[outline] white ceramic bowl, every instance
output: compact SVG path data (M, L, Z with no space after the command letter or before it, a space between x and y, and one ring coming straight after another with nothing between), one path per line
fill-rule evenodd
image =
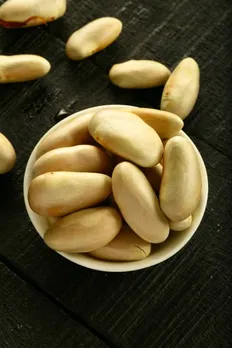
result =
M124 272L142 269L155 265L166 260L175 254L187 244L196 231L203 217L207 203L208 193L208 182L206 169L200 153L187 135L182 131L178 134L188 139L194 146L199 160L202 178L202 191L200 203L193 215L192 225L187 229L181 232L172 232L167 240L163 243L154 245L152 252L148 258L139 261L121 262L113 262L94 259L86 254L78 254L58 253L67 259L79 265L96 270L110 272ZM29 185L32 179L32 170L36 155L36 150L39 143L38 143L32 152L26 167L24 179L24 196L26 208L29 216L35 228L42 238L48 226L47 219L33 212L28 203L28 191ZM104 109L117 109L128 108L132 106L120 105L105 105L90 108L76 113L68 117L51 128L45 135L49 134L52 130L69 121L86 113L97 111Z

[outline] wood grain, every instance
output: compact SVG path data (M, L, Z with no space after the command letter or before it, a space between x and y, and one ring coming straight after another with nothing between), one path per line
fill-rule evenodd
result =
M2 348L10 347L15 348L31 347L36 348L59 347L63 346L68 347L80 347L107 348L108 346L102 342L84 327L70 318L45 297L39 293L13 273L4 265L0 261L0 280L1 284L0 293L1 302L0 303L0 340Z
M39 296L49 302L49 306L41 305L41 313L53 315L57 323L62 320L61 316L67 318L67 330L72 330L73 320L82 323L76 327L87 326L93 334L86 334L93 338L95 333L109 345L120 348L138 347L143 348L228 348L232 347L231 297L232 275L231 267L232 257L232 226L231 222L232 162L232 98L231 72L232 68L231 4L229 0L208 0L154 1L150 0L118 1L69 0L67 16L45 27L8 31L0 29L0 54L23 53L33 53L42 55L52 63L51 73L41 80L30 83L0 86L0 130L8 136L17 150L18 162L14 172L0 178L0 258L7 266L27 283L28 296ZM111 64L128 59L157 59L172 69L183 57L190 55L199 62L201 69L201 93L195 109L186 121L185 129L199 149L206 164L209 177L209 201L204 219L195 236L180 253L162 264L143 271L124 274L108 274L91 271L70 263L46 247L30 223L25 210L22 193L22 185L25 166L31 151L38 140L55 122L55 117L61 108L74 112L90 106L113 103L159 107L162 88L140 91L127 91L116 88L109 83L107 75ZM118 16L124 23L123 33L113 45L89 59L78 63L69 61L64 52L65 43L69 35L80 26L95 18L107 15ZM16 302L11 307L12 313L18 313L21 304L16 292L12 291L11 300ZM40 317L36 310L28 309L27 318L33 317L35 327ZM12 290L15 286L14 277L18 278L11 273L8 283ZM29 343L34 337L28 329L27 337ZM72 344L64 340L61 346L69 348ZM22 348L29 345L20 340ZM42 328L49 332L46 322ZM17 341L18 337L15 333L11 335ZM3 325L5 332L10 329Z

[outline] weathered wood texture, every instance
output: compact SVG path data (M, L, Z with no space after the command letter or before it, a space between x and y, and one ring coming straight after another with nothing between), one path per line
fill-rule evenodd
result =
M231 28L232 8L230 0L190 0L98 1L72 0L64 18L46 27L12 31L0 30L0 53L34 53L42 55L52 62L52 72L42 80L24 84L0 86L0 130L10 138L17 150L18 158L17 166L12 173L0 178L0 256L3 262L56 305L65 310L67 315L91 328L104 339L115 347L168 348L228 348L232 346L231 297L232 226L231 222L232 162L232 87L231 83L232 57L231 51L232 43ZM54 124L54 117L61 108L75 111L95 105L115 103L158 107L162 89L152 89L148 91L126 91L113 87L106 76L112 63L132 58L157 59L172 68L182 58L190 55L198 60L201 68L201 93L195 109L186 121L185 130L197 145L205 161L209 177L209 200L204 220L191 242L177 255L162 264L147 270L125 274L107 274L95 272L71 264L46 247L34 230L25 211L22 193L23 174L29 154L42 134ZM89 59L81 62L69 62L64 53L64 43L71 32L91 19L107 15L117 16L125 23L122 35L111 47ZM30 319L31 313L29 307L26 315ZM62 347L71 347L63 342ZM44 305L43 313L46 317L46 309ZM34 323L40 320L34 316ZM19 301L15 295L15 302Z
M73 347L82 347L107 348L108 346L97 339L94 335L81 325L71 319L44 296L39 293L13 273L4 265L0 261L0 281L1 285L0 290L0 344L1 348L9 347L12 348L17 348L30 347L37 348Z

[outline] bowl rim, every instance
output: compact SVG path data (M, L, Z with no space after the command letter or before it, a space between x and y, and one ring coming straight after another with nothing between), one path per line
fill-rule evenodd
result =
M183 231L186 234L181 238L183 234L182 232L176 232L179 234L174 237L181 240L176 247L169 247L170 236L167 241L156 246L157 250L155 256L151 254L148 258L139 261L119 262L94 259L93 257L83 254L71 254L60 252L55 252L72 262L90 269L106 272L126 272L138 270L150 267L160 263L168 259L180 251L189 241L192 238L200 224L205 212L208 198L208 180L207 173L204 162L199 151L191 139L182 130L178 134L189 140L192 144L196 152L199 162L202 178L202 190L201 199L198 206L196 216L194 216L192 224L187 230ZM23 185L24 201L28 215L36 231L42 238L47 225L48 227L47 219L33 212L30 207L28 201L28 190L32 175L32 170L31 170L36 158L36 151L38 146L44 137L48 135L52 131L69 121L86 113L95 112L106 109L121 109L134 108L134 106L116 104L102 105L88 108L72 114L49 129L37 143L31 153L26 166L24 177ZM162 247L163 245L167 246L168 251L162 254Z

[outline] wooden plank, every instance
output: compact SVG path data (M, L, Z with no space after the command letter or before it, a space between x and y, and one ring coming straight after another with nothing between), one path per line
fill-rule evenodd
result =
M17 31L0 31L0 51L7 53L31 52L43 55L52 62L53 68L51 74L41 80L27 84L0 86L0 127L16 146L19 160L14 171L10 174L0 178L0 255L9 266L58 306L65 308L70 316L78 317L116 346L121 348L136 347L146 348L153 347L165 348L180 347L206 348L231 347L232 343L230 324L232 314L230 305L232 240L231 229L231 196L232 182L231 178L232 158L231 123L232 105L228 97L232 92L229 73L231 65L230 23L231 7L228 0L203 1L195 0L170 1L153 0L117 1L113 2L84 0L78 1L70 0L67 16L45 28ZM26 215L22 194L22 183L25 164L32 149L39 138L54 122L54 116L62 108L76 111L93 105L119 103L158 107L162 89L152 89L148 91L127 91L112 87L107 78L108 68L115 62L131 58L157 59L172 67L187 54L199 60L202 72L202 84L200 97L195 110L187 121L185 128L198 147L205 161L209 175L210 189L209 201L204 219L197 233L191 241L178 255L158 266L144 271L125 274L109 274L94 272L71 264L46 247L35 232ZM79 26L94 18L103 15L116 15L124 21L124 30L117 42L106 50L80 63L68 61L64 53L64 44L69 34Z
M22 280L8 269L5 265L0 262L0 281L1 285L0 290L0 340L1 348L22 348L30 347L37 348L73 347L83 347L104 348L109 347L95 336L80 324L70 318L46 298Z
M148 270L126 274L107 274L90 271L74 265L63 259L45 246L40 238L36 236L30 224L21 224L26 218L22 199L17 202L10 201L11 210L9 206L3 207L0 223L1 237L0 253L17 269L29 276L33 284L66 307L72 314L76 314L117 346L122 347L129 347L137 344L142 347L148 347L157 346L161 347L190 346L197 340L200 346L203 339L207 342L209 336L215 337L211 347L215 347L223 341L224 347L229 347L229 326L231 310L228 304L231 298L230 290L232 245L231 228L231 195L232 183L229 175L232 162L228 163L228 158L215 151L203 142L193 138L200 150L207 165L211 187L211 192L205 218L196 235L188 245L176 256L164 263ZM17 211L13 218L9 215L9 211ZM3 223L7 221L7 230Z

